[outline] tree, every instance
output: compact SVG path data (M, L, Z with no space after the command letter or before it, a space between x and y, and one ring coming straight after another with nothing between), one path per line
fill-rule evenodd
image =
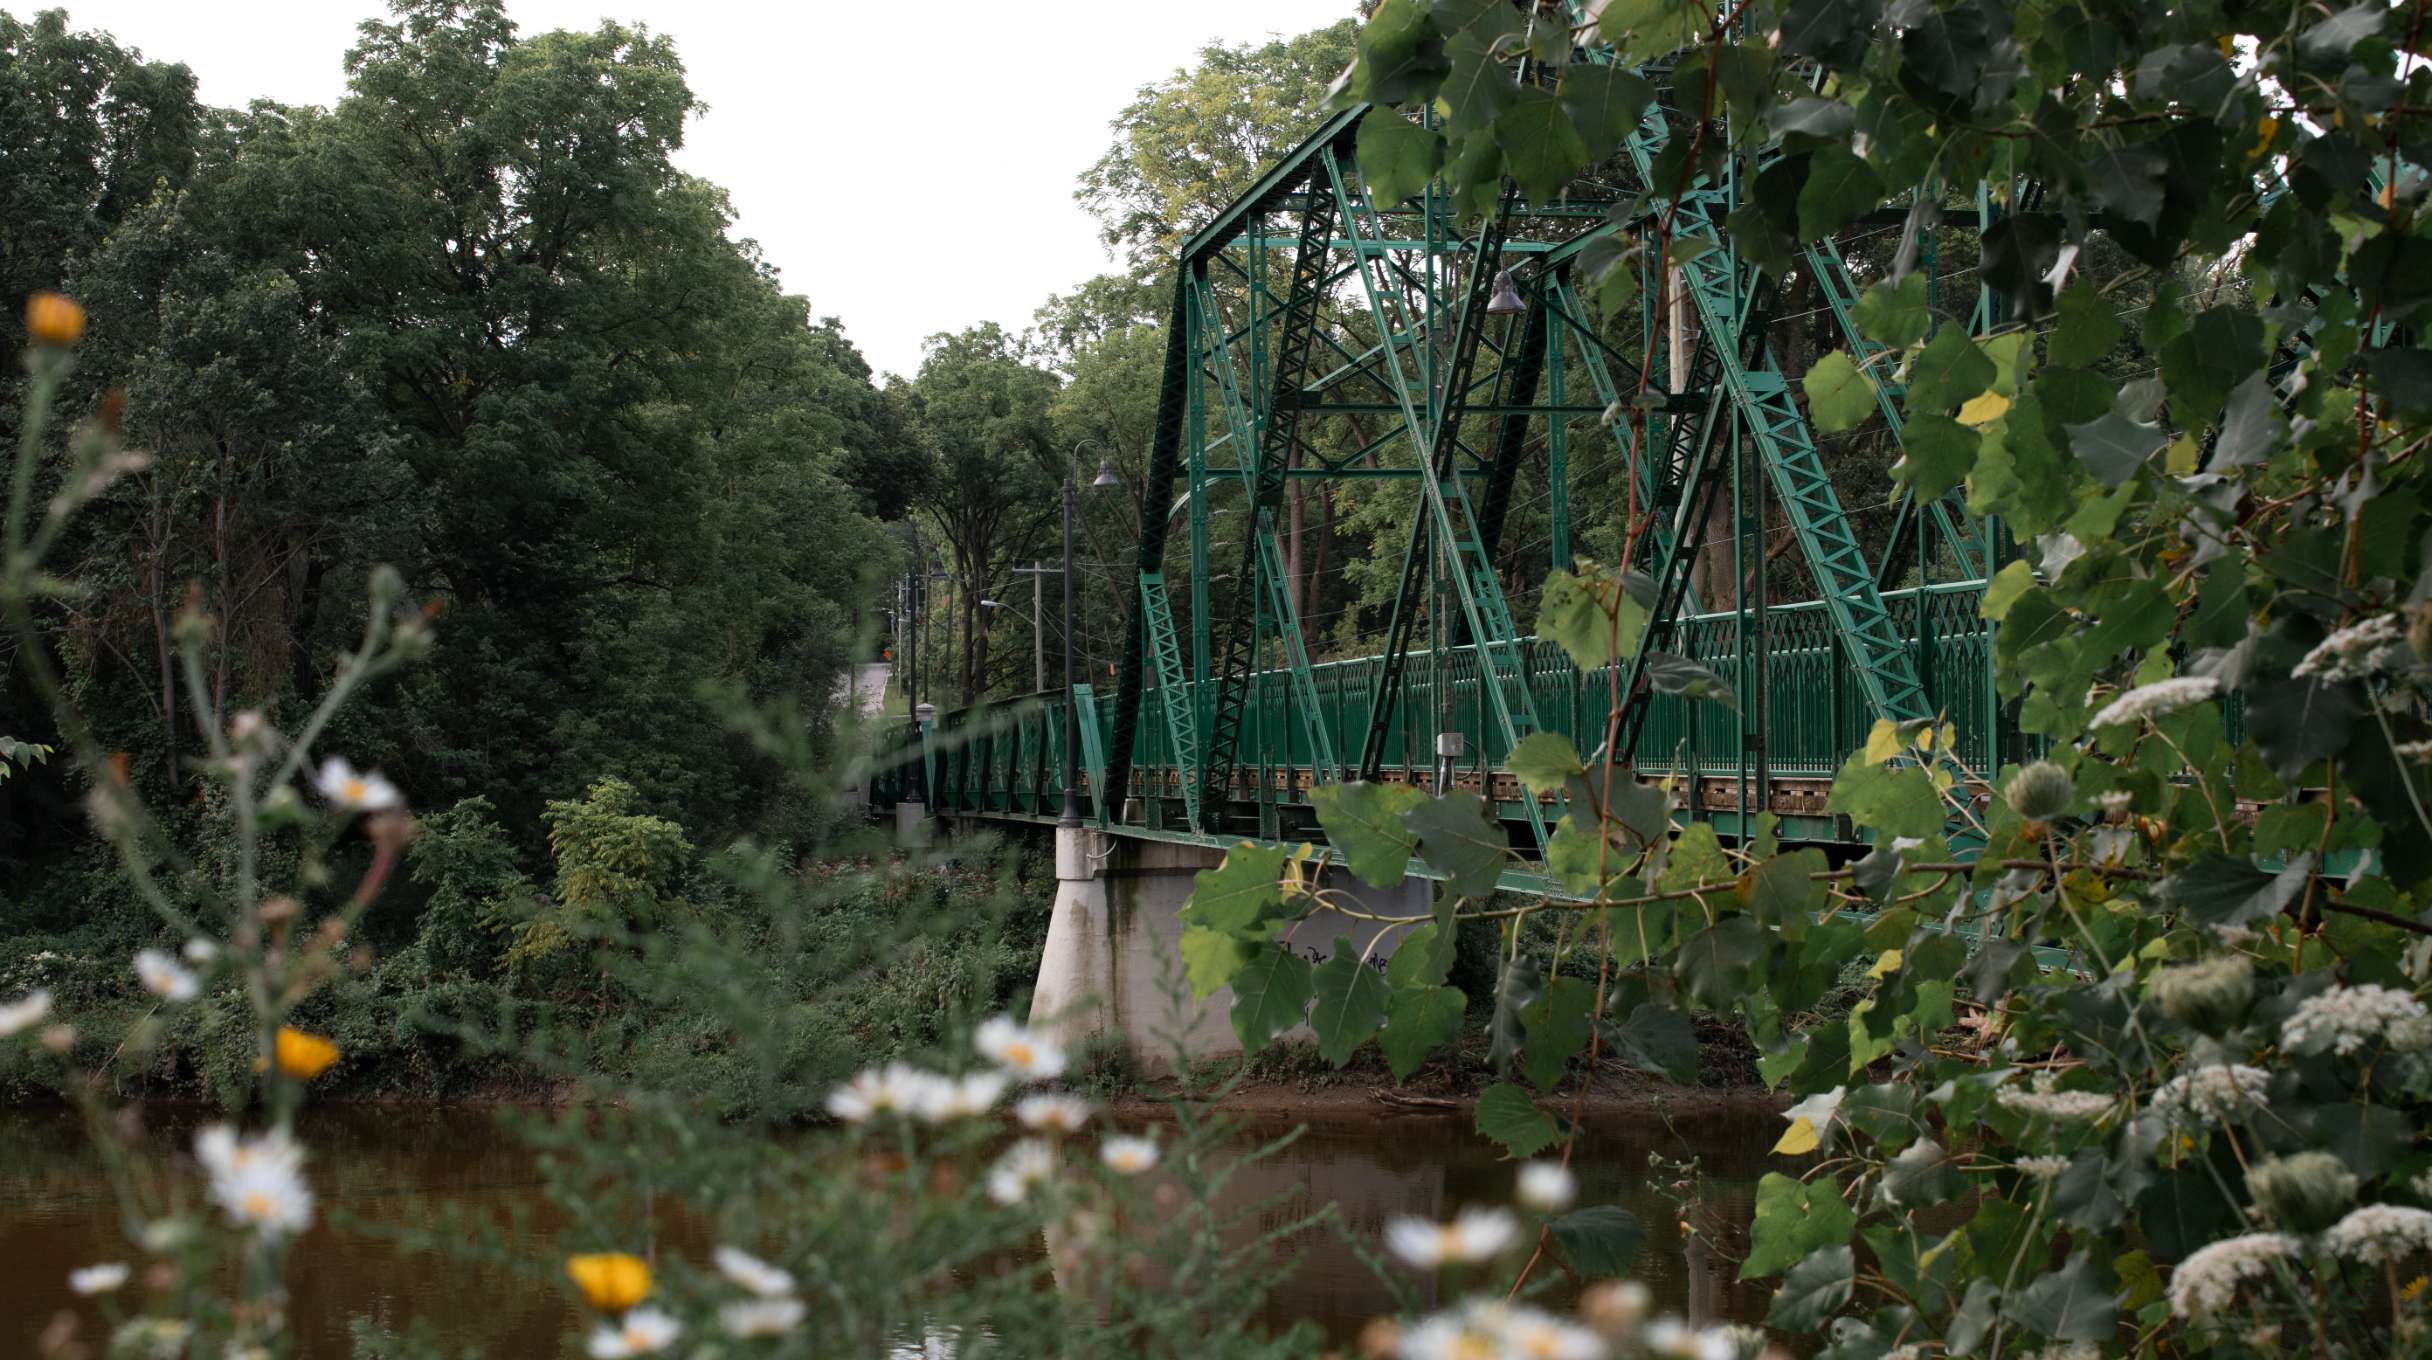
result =
M1048 410L1058 387L1054 374L1028 361L1019 342L991 321L958 333L933 335L907 395L915 426L936 461L920 503L946 543L953 562L955 626L959 636L959 677L964 701L976 701L988 688L988 620L978 602L988 592L1004 590L1011 580L999 572L1043 542L1065 468L1053 439Z

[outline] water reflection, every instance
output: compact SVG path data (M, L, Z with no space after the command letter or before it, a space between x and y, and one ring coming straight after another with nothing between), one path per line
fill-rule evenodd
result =
M543 1198L536 1158L483 1111L321 1107L304 1125L323 1213L295 1251L290 1316L303 1357L347 1357L353 1318L400 1328L419 1321L450 1347L476 1345L494 1356L558 1355L579 1324L563 1292L495 1280L495 1268L410 1249L360 1226L492 1236L524 1259L544 1262L563 1219ZM1401 1114L1327 1118L1269 1159L1243 1169L1228 1183L1218 1216L1247 1215L1232 1231L1244 1243L1332 1204L1343 1226L1286 1236L1279 1249L1295 1257L1261 1318L1272 1328L1309 1318L1338 1343L1349 1341L1369 1317L1394 1310L1394 1291L1343 1244L1342 1230L1375 1249L1388 1219L1404 1213L1442 1220L1464 1204L1510 1202L1514 1169L1460 1119ZM1768 1110L1741 1108L1666 1120L1653 1115L1595 1120L1575 1157L1584 1204L1620 1203L1646 1223L1650 1240L1635 1269L1664 1307L1699 1321L1761 1318L1766 1290L1735 1282L1758 1180L1780 1123ZM113 1199L75 1117L64 1111L0 1111L0 1264L12 1286L0 1295L0 1354L25 1354L60 1310L78 1311L91 1338L100 1314L67 1288L67 1270L90 1262L131 1259ZM152 1111L152 1147L186 1148L206 1112ZM1246 1128L1245 1147L1283 1135L1294 1121L1257 1120ZM1701 1174L1686 1184L1666 1165L1696 1157ZM1424 1301L1431 1282L1412 1272L1403 1281ZM669 1250L706 1250L706 1243L671 1241ZM1568 1302L1556 1274L1557 1285L1546 1301ZM1684 1198L1691 1232L1678 1227Z

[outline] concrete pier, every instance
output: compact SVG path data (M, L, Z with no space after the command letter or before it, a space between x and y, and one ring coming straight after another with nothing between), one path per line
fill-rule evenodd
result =
M1146 1071L1170 1070L1177 1053L1193 1060L1241 1052L1229 1020L1232 998L1229 987L1200 1000L1192 996L1180 955L1181 914L1198 873L1221 864L1223 852L1207 847L1106 835L1084 827L1056 831L1057 891L1029 1019L1070 1043L1106 1030L1120 1033L1128 1055ZM1337 939L1348 937L1354 950L1365 950L1383 926L1322 907L1292 933L1293 949L1314 962L1330 957ZM1338 870L1330 871L1324 886L1356 899L1366 911L1395 915L1422 915L1428 908L1431 884L1415 879L1387 889L1372 889ZM1395 941L1391 938L1370 957L1381 968Z

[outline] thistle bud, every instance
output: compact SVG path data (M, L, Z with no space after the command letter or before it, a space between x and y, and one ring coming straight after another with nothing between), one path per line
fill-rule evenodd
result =
M2246 1186L2256 1209L2275 1226L2290 1232L2311 1233L2328 1226L2351 1208L2359 1180L2335 1154L2311 1149L2285 1157L2257 1162L2247 1173Z
M41 291L31 295L26 303L25 322L29 337L34 343L62 348L73 347L80 341L86 329L87 320L85 310L72 299L55 292Z
M2217 1036L2235 1025L2243 1016L2253 996L2251 968L2244 956L2222 955L2198 963L2164 968L2156 978L2155 995L2164 1012L2173 1020L2200 1033Z
M2016 769L2004 790L2004 797L2014 811L2028 822L2047 822L2067 813L2074 796L2073 782L2066 770L2048 761L2037 761Z

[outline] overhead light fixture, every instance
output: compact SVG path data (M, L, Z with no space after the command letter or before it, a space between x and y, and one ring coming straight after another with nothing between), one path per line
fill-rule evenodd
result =
M1526 311L1527 304L1517 289L1512 271L1508 269L1499 270L1494 282L1493 292L1486 306L1486 312L1490 315L1502 316L1519 314Z
M1100 469L1090 485L1094 488L1107 488L1119 486L1120 480L1113 469L1111 457L1102 458Z

